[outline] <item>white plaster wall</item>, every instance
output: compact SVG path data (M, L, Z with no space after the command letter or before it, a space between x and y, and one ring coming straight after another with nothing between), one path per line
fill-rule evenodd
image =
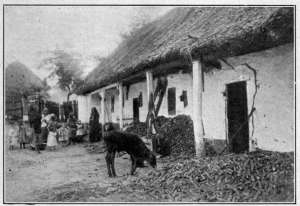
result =
M176 115L169 115L168 112L167 98L167 94L164 96L162 104L158 115L162 115L167 117L174 116L181 114L185 114L190 115L192 114L192 78L191 74L173 74L168 76L168 88L176 87ZM148 109L148 102L146 81L133 84L129 87L128 100L125 99L124 107L123 110L125 119L129 119L133 117L133 99L139 96L140 92L142 92L143 100L143 105L139 109L140 121L144 122L146 120ZM185 108L183 102L179 100L183 90L187 90L188 104ZM118 98L116 98L116 105L115 109L119 112L118 103ZM156 85L157 79L154 79L154 90ZM123 93L126 95L126 91L124 87ZM132 120L126 120L125 122L129 123ZM118 118L118 115L115 116Z
M245 62L257 71L257 79L259 87L257 93L254 106L256 110L253 116L254 120L254 129L251 123L252 119L250 119L249 130L250 128L250 136L254 142L257 142L257 146L262 149L281 151L290 151L294 150L294 93L293 81L294 75L293 45L289 44L264 51L227 59L227 61L235 67L236 71L232 70L229 66L222 64L222 71L217 71L205 75L205 91L203 94L203 119L206 136L207 138L225 139L226 135L225 131L225 99L222 93L225 89L225 84L228 83L241 80L247 80L248 106L248 114L251 110L255 86L254 85L254 74L246 66L242 66ZM252 138L251 133L254 132Z
M250 119L249 132L251 140L257 143L257 147L268 150L285 151L290 151L294 150L294 83L294 70L293 47L291 43L268 50L230 58L226 60L235 67L235 70L222 62L222 71L215 71L205 74L204 82L203 105L203 121L206 138L222 139L226 139L225 112L225 98L222 93L225 89L227 83L246 80L247 82L248 112L250 112L255 88L253 72L243 65L247 63L257 71L257 80L259 86L254 106L256 110L253 116L254 120L254 129L251 125L252 119ZM191 74L177 74L168 75L168 88L176 87L176 115L185 114L192 116L192 78ZM133 118L133 99L139 96L141 91L143 95L143 105L140 109L140 121L146 120L148 106L147 101L146 81L130 85L128 101L124 97L124 103L123 114L125 119ZM115 122L119 122L119 111L118 94L115 92L115 110L111 115L111 121ZM167 94L163 100L159 114L168 117L167 98ZM188 102L188 106L184 108L183 103L179 98L183 90L187 90ZM91 98L87 96L87 100L89 115L92 105L97 106L100 114L100 103L93 102ZM107 98L107 108L110 112L110 98ZM131 122L130 120L124 120L125 124ZM82 119L87 118L80 112ZM156 79L154 79L154 89L156 84ZM123 88L124 96L126 93L125 88ZM250 144L250 148L255 145Z
M87 98L89 97L83 95L79 95L77 98L78 104L78 119L83 123L87 123L89 122L89 118L88 114L89 114Z
M168 75L168 88L176 87L176 115L171 115L174 116L181 114L185 114L192 115L192 78L191 74L184 74L176 74ZM137 98L142 91L143 101L143 105L139 109L139 113L140 121L144 122L146 120L148 109L148 102L146 81L143 81L130 85L128 95L128 99L124 98L124 103L123 114L124 124L132 123L133 117L133 98ZM119 99L118 92L117 90L111 91L105 94L106 101L105 104L105 122L111 121L116 123L119 122ZM85 109L88 113L81 111L79 111L79 116L83 119L85 119L80 121L88 121L89 116L91 108L95 106L100 114L101 116L101 103L93 99L90 94L86 96L85 101L82 100L82 107L80 102L78 102L80 110ZM169 117L168 110L167 99L167 95L165 95L160 109L159 114L164 116ZM183 104L184 103L179 100L183 90L187 90L188 104L185 108ZM111 112L111 96L113 95L115 99L114 112ZM126 87L123 87L123 94L126 95ZM157 79L154 79L154 89L156 85ZM85 102L88 106L84 106Z
M168 117L173 117L180 114L184 114L189 115L192 117L192 74L190 73L186 74L188 73L183 74L177 73L179 74L172 74L167 76L168 82L168 84L166 94L164 98L158 115L160 115ZM174 115L169 115L168 112L168 103L167 99L168 89L173 87L177 88L176 89L176 114ZM187 92L188 104L185 108L182 101L180 101L180 97L182 93L185 89Z
M146 121L148 107L147 102L148 102L147 91L146 81L142 81L144 82L141 82L130 85L128 94L128 98L126 101L126 89L124 86L123 91L124 96L125 94L124 103L123 114L125 119L132 119L133 117L133 98L137 98L140 94L141 91L142 93L143 103L142 107L139 108L139 117L142 122ZM129 123L133 120L126 120L125 123Z
M86 94L88 95L79 95L75 97L74 95L72 98L72 100L77 100L78 102L78 119L83 123L88 123L89 121L91 111L92 107L96 107L96 108L100 115L101 115L101 103L98 99L93 97L91 94Z
M79 95L73 94L71 95L70 96L70 101L74 101L74 100L78 102L78 119L83 123L88 123L89 121L89 110L90 112L89 107L90 109L88 102L88 98L90 98L90 95Z
M105 102L105 122L115 122L115 123L119 122L119 103L118 90L116 89L112 89L114 90L110 90L110 92L105 94L106 101ZM111 103L112 105L111 98L113 95L114 97L114 110L112 113L111 108Z

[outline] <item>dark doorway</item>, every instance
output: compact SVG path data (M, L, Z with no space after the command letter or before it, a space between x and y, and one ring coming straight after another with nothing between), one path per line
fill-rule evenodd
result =
M176 113L176 89L174 86L173 88L169 88L168 91L168 114L171 115L175 115Z
M139 122L139 104L140 106L139 102L139 98L133 98L133 118L134 122Z
M246 81L241 81L243 82L239 82L227 84L227 107L228 129L228 137L229 141L230 151L236 153L240 153L246 151L248 151L249 147L249 130L248 117L247 100L247 96Z

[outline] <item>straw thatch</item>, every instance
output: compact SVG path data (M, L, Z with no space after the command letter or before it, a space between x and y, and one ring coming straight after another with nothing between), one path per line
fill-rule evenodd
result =
M234 56L265 49L289 42L293 41L293 22L294 12L292 7L181 7L172 10L162 18L148 24L140 29L129 39L121 43L118 48L88 75L83 86L78 90L77 94L84 94L106 85L116 82L137 73L154 67L162 64L178 60L189 63L191 58L201 58L207 55L212 55L218 58L223 57Z

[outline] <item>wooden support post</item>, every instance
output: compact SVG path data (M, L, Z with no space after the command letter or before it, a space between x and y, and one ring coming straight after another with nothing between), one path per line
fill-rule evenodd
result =
M151 112L153 112L154 115L154 105L153 100L154 102L153 95L154 95L153 92L153 73L149 71L147 71L146 74L146 79L147 83L146 81L147 87L147 96L148 110L152 110L153 111L148 111L148 113ZM155 131L152 124L151 123L151 117L150 119L147 126L150 132L155 133Z
M203 81L203 73L202 68L203 70L201 63L197 60L198 61L193 61L192 65L193 77L193 121L194 129L195 145L196 155L199 156L205 156L204 139L203 141L204 135L203 131L202 114L202 100L203 84L202 79Z
M105 116L105 90L101 90L103 91L100 91L101 101L101 117L102 131L102 135L104 132Z
M153 127L153 123L152 123L154 116L154 111L153 86L153 76L152 72L148 71L146 73L147 97L148 109L148 113L146 121L147 127L147 137L148 139L151 134L155 134L156 132L154 128ZM152 136L152 151L157 151L157 142L155 136Z
M119 83L118 88L119 86L118 90L119 88L119 120L120 130L124 129L123 128L123 84L121 83Z
M149 103L151 92L153 95L153 76L152 72L148 71L146 73L147 87L147 91L148 103Z

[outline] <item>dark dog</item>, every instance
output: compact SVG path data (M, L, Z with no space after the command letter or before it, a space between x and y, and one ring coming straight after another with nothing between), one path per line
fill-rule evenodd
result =
M141 139L136 135L122 132L114 131L111 124L105 125L104 140L106 144L107 150L106 159L108 174L111 178L116 176L114 165L114 160L116 152L126 151L130 155L132 163L131 170L131 175L133 175L136 169L138 160L140 162L146 160L154 169L156 166L156 158L153 152L149 150Z

